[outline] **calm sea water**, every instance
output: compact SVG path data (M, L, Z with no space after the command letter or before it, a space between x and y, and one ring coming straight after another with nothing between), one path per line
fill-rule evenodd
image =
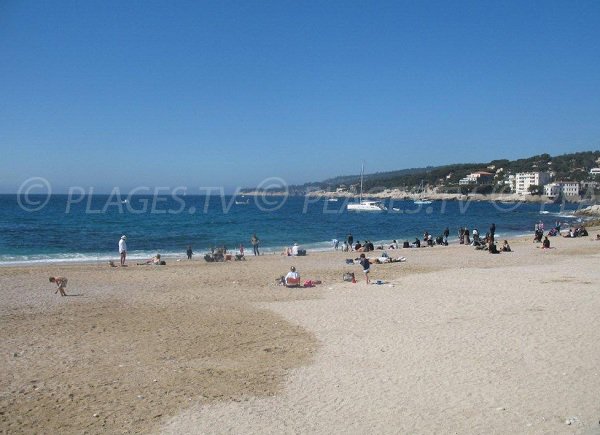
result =
M130 259L147 258L156 253L183 256L187 245L192 245L196 255L206 251L212 246L223 245L233 248L242 243L249 249L251 234L256 233L260 240L263 253L275 252L296 242L306 249L330 249L333 237L342 240L351 231L355 241L368 239L374 242L411 240L427 231L437 236L448 226L451 232L450 242L456 240L459 227L478 228L484 235L492 222L496 223L498 236L503 238L530 233L535 223L542 220L548 228L558 220L565 226L578 220L573 214L577 205L549 205L478 202L436 201L427 205L416 205L409 201L387 201L388 213L358 213L345 211L346 201L331 202L300 197L248 197L248 205L235 204L235 198L228 196L134 196L127 201L106 195L95 195L73 200L66 195L53 195L48 198L31 196L25 201L16 195L0 195L0 264L64 261L95 261L118 258L117 244L121 234L127 234Z

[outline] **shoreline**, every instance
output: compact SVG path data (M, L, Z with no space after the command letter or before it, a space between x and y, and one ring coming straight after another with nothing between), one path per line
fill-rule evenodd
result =
M550 198L544 195L493 194L482 194L472 193L468 194L440 193L432 192L416 193L395 189L385 189L384 191L375 193L366 192L363 196L367 198L411 201L419 199L425 199L435 201L464 201L487 202L526 203L551 204L559 204L563 203L574 204L589 204L589 200L584 199L577 197L565 197L562 201ZM275 197L288 196L319 198L328 199L330 198L341 199L349 201L358 199L360 195L348 192L331 192L318 190L300 194L296 194L292 195L286 192L270 192L254 191L244 192L243 195L248 196L271 196Z
M74 253L72 258L43 258L32 260L18 260L0 261L0 268L7 267L30 267L52 265L76 265L80 264L95 265L105 265L110 261L119 262L118 255L113 253L104 253L100 255L80 258L86 254ZM137 253L127 257L127 262L131 265L137 265L136 261L145 261L157 254L161 253L161 258L170 264L202 261L205 254L209 253L208 249L194 254L193 260L187 260L184 252L170 252L154 251L141 254ZM300 247L307 250L307 255L330 252L335 252L330 240L312 243L302 243ZM515 239L528 238L533 232L515 231L511 233L496 233L496 239ZM282 251L288 246L281 246L273 247L261 247L261 256L281 256ZM394 238L389 239L372 241L375 246L384 246L384 251ZM448 241L450 246L460 245L457 236L449 236ZM251 249L245 248L245 258L253 257ZM240 253L237 249L228 249L228 253ZM591 218L587 221L596 224L596 220ZM395 239L400 246L404 240ZM340 240L340 252L344 240ZM414 238L405 241L413 242ZM585 226L586 221L580 222ZM63 256L68 254L55 254Z

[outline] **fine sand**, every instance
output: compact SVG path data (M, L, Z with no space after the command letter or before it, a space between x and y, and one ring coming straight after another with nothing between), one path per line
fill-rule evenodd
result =
M366 285L359 266L345 264L344 259L357 256L353 253L331 252L292 258L277 255L256 257L240 262L214 263L167 260L167 266L134 266L113 269L104 264L0 267L1 318L0 429L4 433L593 433L600 433L600 343L596 335L600 327L600 241L554 237L552 250L543 250L529 240L511 241L515 252L493 255L464 246L456 246L387 251L407 258L406 262L372 266L371 280L385 280L383 285ZM294 264L305 279L321 279L323 284L311 289L287 289L274 285L275 278L285 273ZM68 297L55 296L50 274L69 277ZM343 271L355 271L358 284L341 281Z

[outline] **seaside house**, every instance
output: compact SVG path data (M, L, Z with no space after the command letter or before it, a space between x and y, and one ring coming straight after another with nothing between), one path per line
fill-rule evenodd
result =
M564 181L559 181L557 182L551 183L544 186L544 194L552 199L556 198L560 196L567 197L575 197L579 196L580 187L578 182Z
M557 183L551 183L544 186L544 195L550 198L551 199L557 198L560 194L561 188L560 190L560 185Z
M589 173L590 173L591 176L596 176L600 175L600 167L595 167L597 168L592 168Z
M550 174L546 172L528 172L526 173L517 173L515 176L515 192L520 195L530 195L529 188L531 186L545 186L550 180Z
M493 180L494 174L489 172L479 171L480 172L475 172L467 175L466 177L459 180L459 185L480 185L491 184Z

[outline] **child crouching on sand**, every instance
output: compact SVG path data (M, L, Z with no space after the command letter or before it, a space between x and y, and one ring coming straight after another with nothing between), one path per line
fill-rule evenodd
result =
M60 291L61 296L67 296L65 292L65 288L67 285L67 278L58 276L56 277L49 277L49 282L51 282L56 283L58 288L55 292L55 294L59 292Z

